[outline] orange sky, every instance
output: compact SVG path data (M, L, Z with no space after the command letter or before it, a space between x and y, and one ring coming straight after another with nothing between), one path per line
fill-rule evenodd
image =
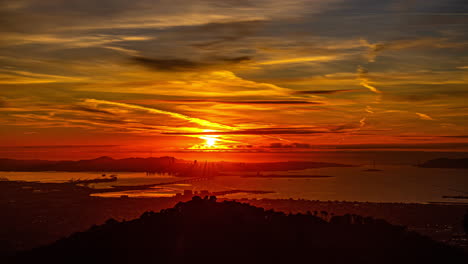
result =
M463 1L384 1L356 0L308 1L304 0L218 1L93 1L5 0L0 6L1 19L0 31L0 157L55 157L75 151L89 156L107 154L110 149L133 155L138 153L192 151L305 152L319 150L371 150L380 149L401 150L468 151L467 119L468 65L467 10Z

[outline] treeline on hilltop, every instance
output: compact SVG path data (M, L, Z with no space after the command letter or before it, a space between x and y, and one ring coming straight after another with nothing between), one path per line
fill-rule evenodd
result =
M86 232L76 233L51 245L24 252L14 258L14 263L95 263L284 263L360 263L468 263L468 258L462 250L438 243L415 233L409 232L402 226L395 226L381 220L355 215L334 216L325 220L312 214L286 214L232 201L216 202L216 197L206 198L194 197L191 201L177 204L174 208L165 209L158 213L146 212L138 219L120 222L110 219L103 225L93 227Z

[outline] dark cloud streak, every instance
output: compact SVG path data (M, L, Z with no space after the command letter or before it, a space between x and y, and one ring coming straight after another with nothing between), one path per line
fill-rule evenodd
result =
M275 143L271 143L271 144L267 146L262 146L265 148L284 148L288 149L291 148L302 148L307 149L313 147L309 144L305 143L293 143L289 144Z
M158 71L194 71L205 70L205 69L223 66L233 65L249 61L252 59L247 56L239 56L241 57L223 58L219 58L211 59L204 61L196 61L188 59L165 59L142 57L132 57L133 62L151 69Z
M121 145L25 145L21 146L0 146L0 149L53 149L72 148L109 148L118 147Z
M348 92L353 92L360 91L357 89L338 89L334 90L308 90L298 91L294 93L296 94L334 94Z
M334 131L332 132L320 130L297 129L289 128L278 128L276 129L251 129L232 131L210 132L196 132L192 133L174 132L167 132L161 134L172 135L284 135L305 134L312 134L335 133L341 133L343 132Z
M251 104L280 105L316 105L323 104L320 102L316 102L300 100L226 100L206 99L189 99L185 100L157 100L161 102L182 103L182 104L189 103L209 103L232 104L247 105Z
M110 115L115 115L114 113L107 111L104 110L91 108L83 106L73 106L69 108L72 110L81 111L90 113L94 113Z
M0 108L3 108L7 106L7 103L5 99L1 98L0 99Z
M468 143L461 142L463 143L425 143L403 144L359 144L337 145L328 145L320 146L320 148L329 149L349 150L353 149L357 150L376 149L394 149L398 150L411 149L445 149L443 148L450 149L464 149L468 148Z

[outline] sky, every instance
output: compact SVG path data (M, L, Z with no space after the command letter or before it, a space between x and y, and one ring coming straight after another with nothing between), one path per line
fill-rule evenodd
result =
M204 151L255 152L304 152L320 150L395 150L468 151L468 2L457 0L289 0L223 0L158 0L0 0L0 157L30 157L67 156L70 151L87 154Z

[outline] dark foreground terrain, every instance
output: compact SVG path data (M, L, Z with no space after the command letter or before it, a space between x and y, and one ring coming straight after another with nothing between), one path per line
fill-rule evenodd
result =
M428 168L445 168L464 169L468 169L468 158L455 159L443 158L437 158L439 159L434 159L430 160L418 165L419 167Z
M11 263L248 263L300 263L304 262L333 263L467 263L468 259L463 250L437 242L413 232L408 232L404 227L392 225L383 220L355 215L334 216L327 221L311 214L287 214L232 201L217 202L215 197L206 198L194 197L191 201L178 203L174 208L162 210L158 213L146 212L138 219L121 222L111 219L103 225L95 226L84 232L76 233L53 244L21 253L11 259Z
M50 244L73 233L88 230L91 226L102 224L111 217L119 221L135 219L147 211L158 211L175 206L178 202L191 200L192 196L149 198L133 198L129 197L109 198L89 196L97 190L70 183L45 183L0 181L0 259L18 252ZM273 199L240 199L244 203L248 203L254 206L277 211L307 214L308 210L313 215L329 222L335 216L351 214L382 219L394 225L407 226L409 230L415 230L438 241L448 244L466 248L466 237L463 233L462 220L468 208L466 204L419 204L348 202L342 201L318 201L286 199L281 200Z

